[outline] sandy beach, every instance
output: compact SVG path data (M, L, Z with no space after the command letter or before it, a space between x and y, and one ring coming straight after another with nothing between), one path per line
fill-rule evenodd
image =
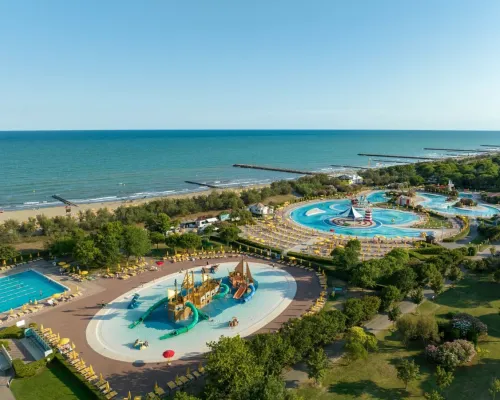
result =
M109 202L83 204L79 204L78 207L72 207L71 217L77 218L79 211L93 210L97 210L101 208L106 208L111 211L113 211L121 206L129 206L142 204L161 199L173 199L188 198L210 194L212 192L219 192L230 191L239 193L244 190L253 189L258 189L271 186L267 184L263 184L240 188L216 189L208 189L205 191L201 191L183 194L132 200ZM26 221L31 217L35 217L38 215L44 215L48 217L65 216L67 215L65 206L62 202L60 206L34 209L28 209L9 211L3 211L0 215L0 223L10 219L14 219L20 222Z

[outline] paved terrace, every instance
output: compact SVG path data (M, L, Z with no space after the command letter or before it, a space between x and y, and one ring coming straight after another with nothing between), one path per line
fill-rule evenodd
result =
M124 293L154 279L177 272L182 269L204 265L207 260L198 260L164 264L159 271L147 272L131 278L125 281L117 279L101 279L97 281L78 283L84 293L83 296L67 303L63 303L53 308L48 307L39 313L25 317L26 323L33 322L52 328L54 333L59 333L61 337L69 337L75 344L76 350L88 365L92 365L96 373L102 373L104 378L109 380L111 387L118 392L119 397L125 397L130 389L133 395L146 394L152 390L156 381L164 389L167 382L175 379L176 375L184 375L188 366L193 370L197 368L201 358L174 361L169 367L166 363L146 364L140 361L140 355L138 351L138 360L133 363L122 362L106 358L91 349L86 340L86 329L89 322L100 308L97 303L107 303L112 301ZM293 267L286 267L288 272L294 277L297 283L297 291L294 300L280 316L255 333L266 333L276 331L284 323L293 317L297 317L305 313L312 306L322 290L315 274L309 271ZM209 259L208 263L219 263L235 259ZM264 259L248 258L249 262L266 263ZM45 272L39 263L38 271Z

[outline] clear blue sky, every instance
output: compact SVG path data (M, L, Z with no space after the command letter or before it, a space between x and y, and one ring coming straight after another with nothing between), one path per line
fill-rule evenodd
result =
M500 0L420 0L416 1L386 0L155 0L2 0L0 4L0 130L63 129L298 128L459 129L500 129Z

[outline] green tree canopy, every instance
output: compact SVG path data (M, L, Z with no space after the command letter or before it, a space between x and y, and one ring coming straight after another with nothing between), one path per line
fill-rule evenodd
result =
M396 368L397 370L397 378L404 382L405 386L405 389L407 389L410 382L419 378L420 373L419 370L419 366L412 360L403 359Z
M324 376L329 366L329 362L327 357L322 347L317 349L313 350L309 356L306 361L308 373L308 377L314 379L315 383L319 383Z
M219 238L226 243L229 244L229 243L237 240L240 232L241 232L239 228L233 224L224 222L225 223L222 223L219 229Z
M147 231L139 227L132 225L128 225L123 228L122 240L123 252L128 259L130 256L141 257L147 254L151 249L151 242Z

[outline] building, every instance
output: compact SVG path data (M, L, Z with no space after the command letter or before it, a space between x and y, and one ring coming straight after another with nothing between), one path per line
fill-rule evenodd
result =
M351 185L354 184L362 184L363 182L363 178L360 176L356 174L351 174L353 175L344 174L346 175L341 175L337 177L340 180L344 183Z
M397 198L396 203L397 205L402 206L412 206L414 202L413 198L408 196L402 195L401 195Z
M257 203L257 204L252 205L248 208L251 213L258 216L269 215L274 213L274 208L270 206L265 205L261 203Z
M221 213L218 217L221 222L222 222L226 221L230 219L230 214L228 213Z
M201 218L197 219L195 223L197 228L203 228L207 226L212 225L217 222L219 221L219 219L214 217L210 218Z

